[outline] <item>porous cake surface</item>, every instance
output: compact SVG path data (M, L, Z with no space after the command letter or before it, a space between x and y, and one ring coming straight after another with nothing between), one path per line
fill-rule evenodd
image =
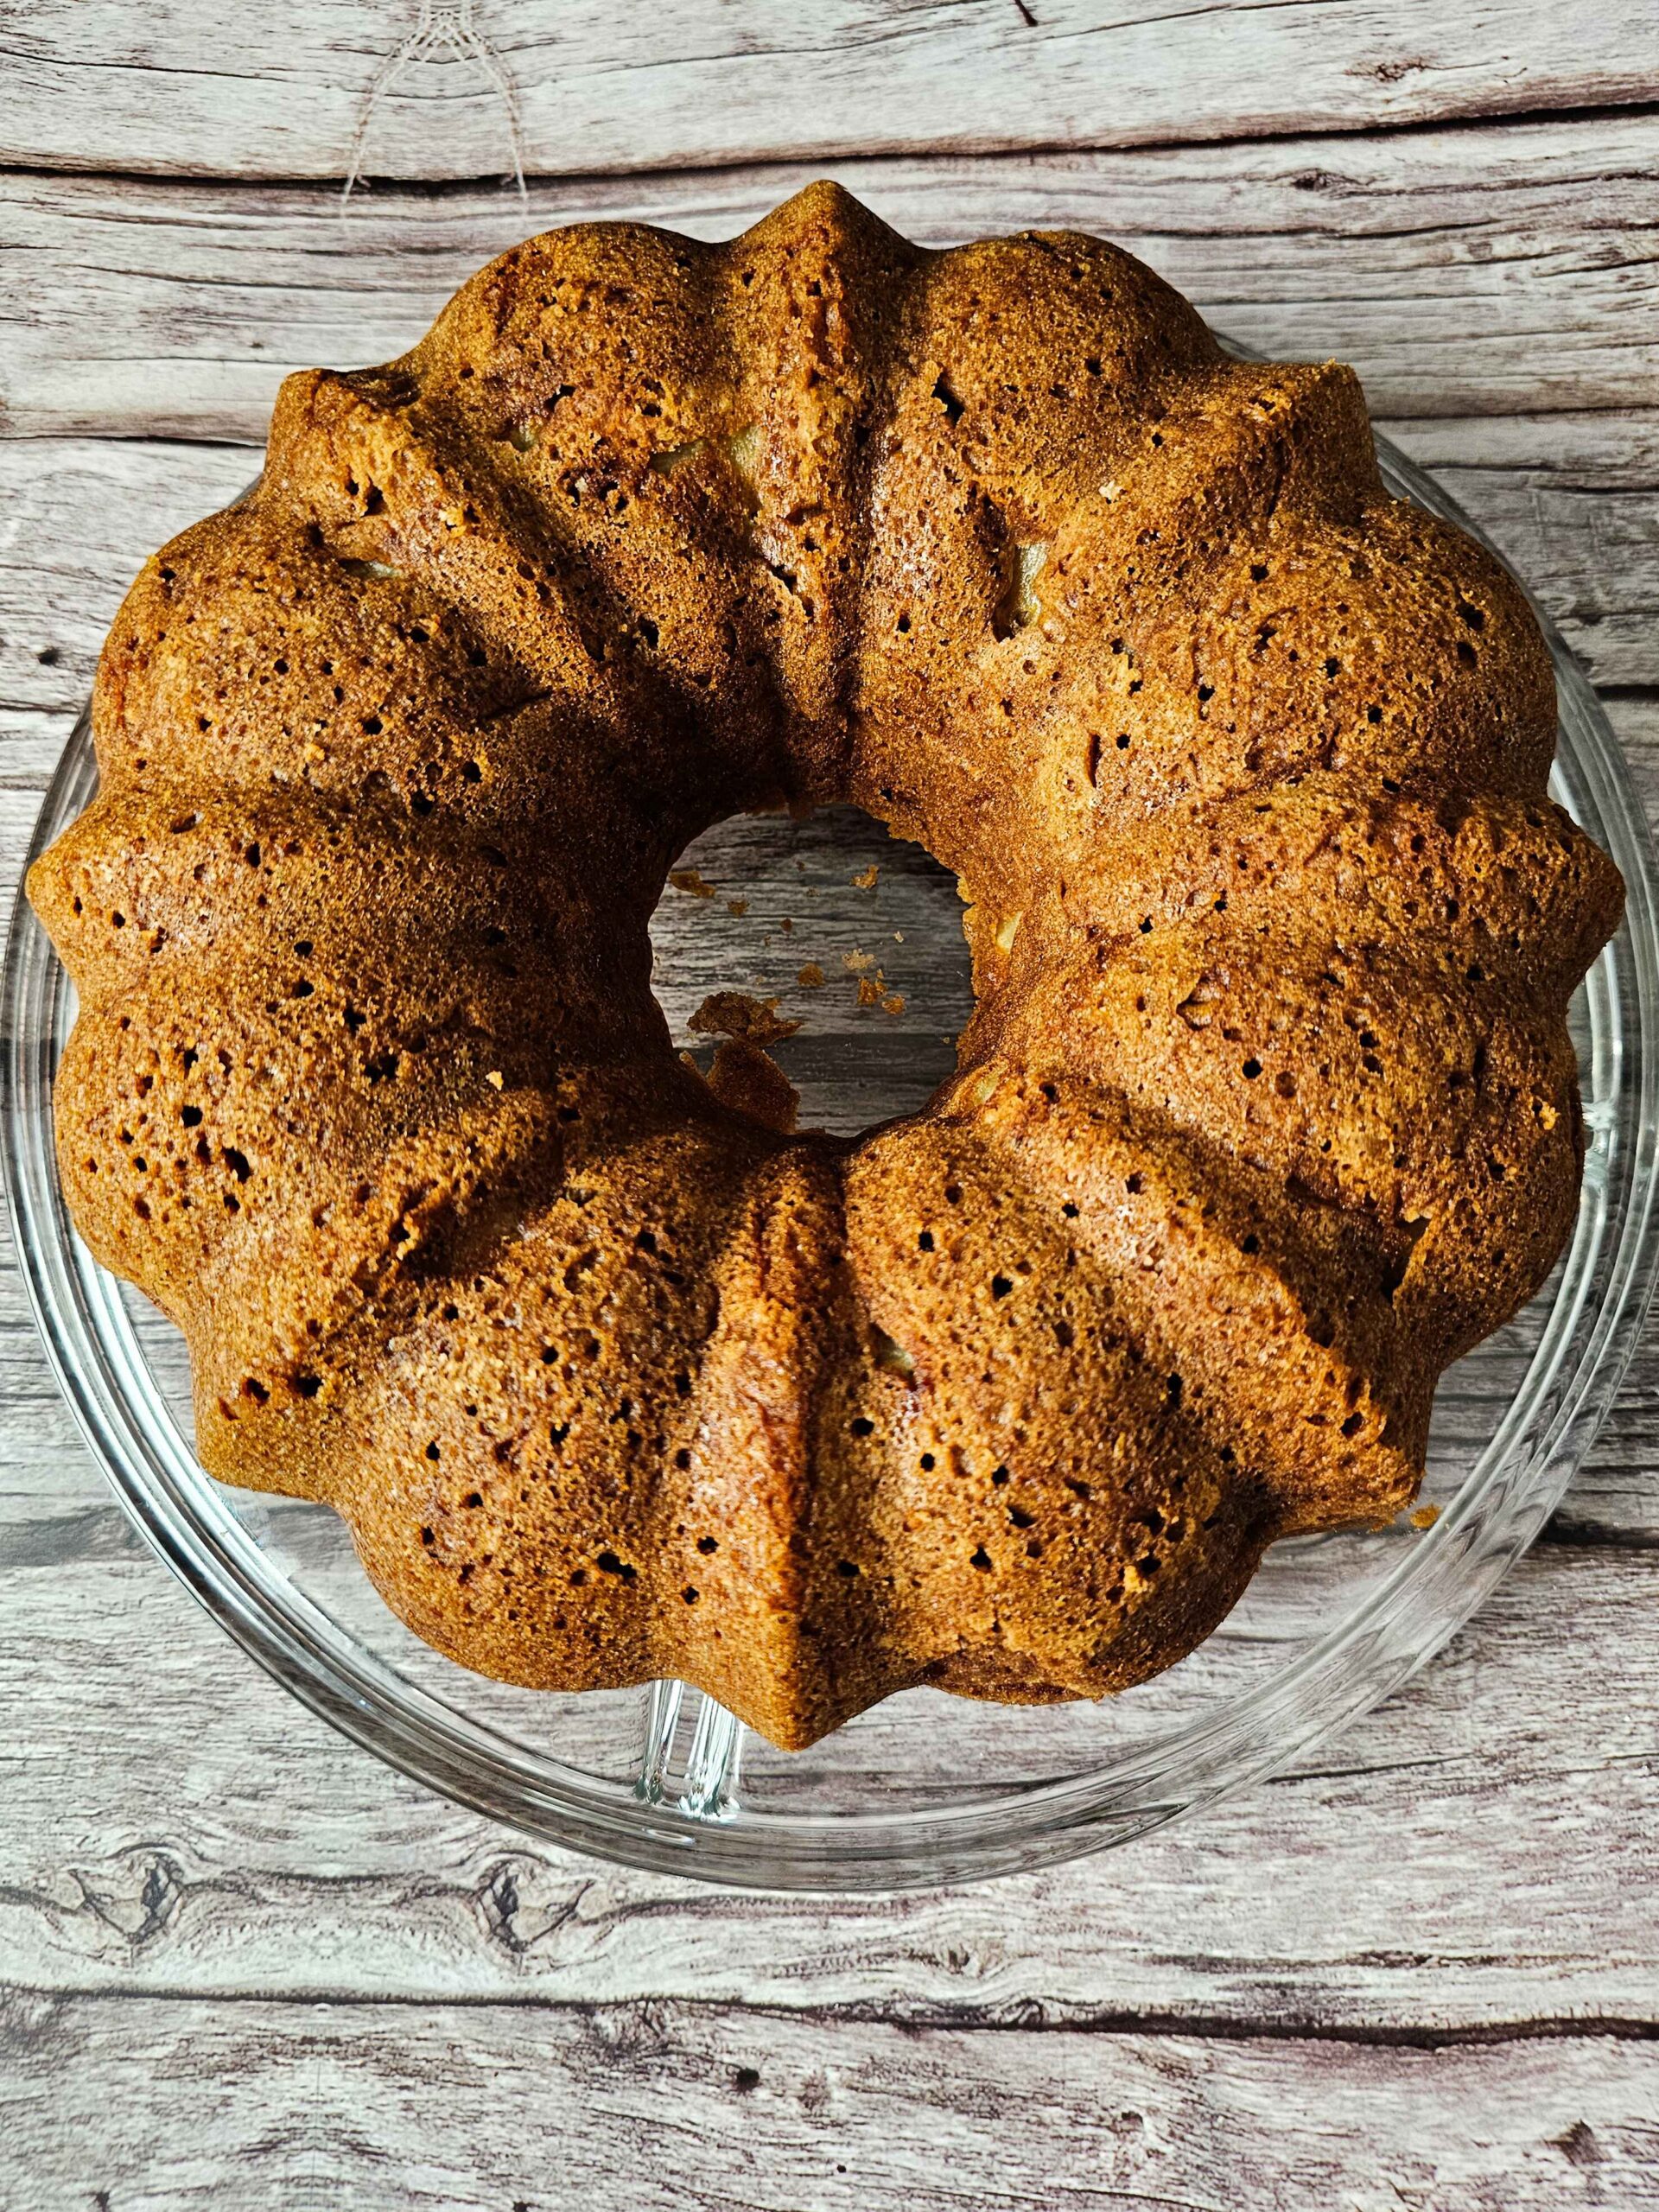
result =
M1518 589L1478 546L1382 492L1358 383L1344 367L1233 364L1179 296L1110 245L1049 233L925 252L822 185L725 246L608 224L537 237L481 271L399 362L284 384L258 489L175 540L138 578L104 651L93 710L100 796L33 871L29 890L78 985L81 1011L56 1084L61 1177L98 1257L157 1300L189 1339L202 1461L218 1477L334 1506L387 1602L433 1645L490 1675L563 1689L685 1677L784 1746L804 1745L887 1693L918 1681L1009 1701L1101 1696L1175 1661L1221 1619L1275 1537L1395 1515L1416 1490L1436 1378L1540 1285L1574 1217L1583 1141L1566 1003L1620 912L1616 870L1545 797L1555 717L1549 660ZM851 800L962 877L978 995L955 1074L924 1113L849 1141L782 1129L677 1060L650 986L649 915L677 855L734 810Z

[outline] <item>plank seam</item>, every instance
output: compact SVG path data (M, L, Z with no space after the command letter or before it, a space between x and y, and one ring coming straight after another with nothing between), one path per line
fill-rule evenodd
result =
M1643 2044L1659 2042L1659 2019L1629 2016L1547 2016L1505 2021L1452 2024L1320 2022L1160 2010L1065 2016L1043 2014L1034 2000L1017 2000L1008 2012L935 2005L902 2012L876 2001L788 2006L686 1997L640 1997L608 2002L536 1995L532 1993L400 1994L344 1991L317 1985L293 1990L194 1990L185 1986L54 1986L17 1980L0 1984L0 2002L45 2000L62 2008L76 2004L186 2005L310 2010L319 2007L429 2014L434 2009L521 2012L599 2024L651 2012L791 2023L807 2018L826 2029L840 2024L886 2027L920 2040L933 2033L1101 2037L1117 2040L1156 2037L1228 2044L1329 2044L1426 2051L1540 2042Z
M1080 139L988 143L946 139L925 148L908 142L874 142L855 154L830 149L753 150L728 157L633 168L622 166L577 171L531 170L524 177L526 189L665 177L728 175L752 169L884 161L1017 162L1044 157L1172 153L1230 143L1272 145L1293 143L1357 144L1440 132L1516 132L1525 128L1659 116L1659 102L1634 96L1596 105L1491 110L1476 114L1311 128L1217 132L1206 136L1107 141ZM324 174L257 177L201 171L130 169L67 162L49 162L0 159L0 177L40 178L77 177L94 181L193 188L212 186L247 192L340 188L344 177ZM358 180L356 190L365 191L379 186L404 194L440 199L499 188L504 199L518 196L503 187L500 172L493 168L473 176L431 180L389 177L371 171Z
M1535 1540L1536 1544L1560 1550L1625 1550L1637 1554L1659 1552L1659 1531L1616 1532L1602 1522L1574 1519L1571 1515L1559 1510Z

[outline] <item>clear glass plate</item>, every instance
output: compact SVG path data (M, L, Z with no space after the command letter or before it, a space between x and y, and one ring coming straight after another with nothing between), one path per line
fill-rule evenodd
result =
M17 905L3 978L5 1166L21 1262L49 1359L93 1452L140 1530L227 1631L303 1702L382 1758L457 1800L533 1834L621 1860L727 1884L815 1891L897 1889L1030 1867L1128 1840L1281 1768L1421 1668L1481 1601L1558 1503L1610 1406L1639 1333L1654 1272L1656 958L1654 864L1645 825L1605 715L1571 656L1552 634L1561 710L1556 795L1618 862L1629 889L1625 921L1573 1003L1590 1145L1576 1233L1548 1286L1516 1320L1449 1372L1437 1398L1424 1500L1441 1510L1432 1525L1300 1540L1274 1547L1242 1603L1205 1645L1160 1677L1103 1705L1001 1708L922 1690L892 1699L804 1754L779 1754L701 1694L677 1684L569 1697L513 1689L473 1675L419 1644L383 1606L358 1568L345 1528L326 1509L220 1489L193 1459L187 1370L178 1337L146 1303L96 1265L73 1230L57 1185L50 1121L53 1077L73 1016L73 990L26 901ZM967 999L957 901L942 871L846 809L801 823L753 818L721 825L688 856L711 881L748 901L741 917L709 899L707 930L658 934L658 991L677 1031L706 989L755 983L737 960L792 990L798 959L848 983L836 953L879 952L893 990L916 976L903 1017L835 1015L850 992L815 996L813 1025L780 1051L806 1091L807 1116L846 1128L917 1107L946 1070ZM30 858L82 810L97 775L84 718L46 796ZM1479 535L1431 480L1379 440L1389 487ZM874 861L882 871L877 893L847 887Z

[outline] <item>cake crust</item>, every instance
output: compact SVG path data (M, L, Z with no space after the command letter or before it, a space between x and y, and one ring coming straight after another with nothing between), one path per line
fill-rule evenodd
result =
M1173 1662L1212 1630L1278 1536L1393 1516L1415 1496L1439 1375L1537 1290L1572 1225L1584 1150L1567 1001L1621 913L1617 870L1546 797L1555 710L1549 659L1520 589L1482 547L1382 493L1358 381L1343 366L1232 363L1184 300L1116 247L1053 232L924 251L823 184L723 246L615 223L535 238L480 271L400 361L286 381L256 491L163 548L132 587L102 655L93 706L100 794L31 872L28 889L80 994L54 1102L65 1195L97 1257L154 1298L189 1340L201 1460L219 1478L332 1505L388 1604L440 1650L500 1679L565 1690L683 1676L790 1748L912 1684L1015 1701L1104 1696ZM737 1037L714 1089L676 1056L650 987L649 919L671 867L702 829L738 810L853 802L961 876L977 997L954 1075L923 1113L845 1143L804 1131L760 1044Z

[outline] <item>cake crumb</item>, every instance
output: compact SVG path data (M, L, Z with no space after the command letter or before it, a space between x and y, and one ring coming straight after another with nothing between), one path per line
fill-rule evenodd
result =
M735 918L741 918L747 913L749 906L747 899L740 898L727 900L727 909L729 914Z
M851 879L853 887L867 891L875 889L878 881L880 871L879 865L873 863L864 871Z
M687 1023L692 1033L742 1039L760 1046L794 1035L804 1026L800 1020L780 1018L777 1011L779 1001L775 997L762 1001L744 992L720 991L706 997Z
M901 994L893 993L883 998L880 1002L883 1012L891 1016L902 1015L906 1007L906 999Z
M760 1046L741 1036L721 1042L706 1081L720 1103L780 1134L791 1134L796 1127L800 1096L779 1067Z
M485 1080L499 1091L504 1088L504 1076L499 1071L492 1071L486 1074Z
M874 965L874 957L860 949L855 949L842 955L842 965L849 973L859 974Z
M884 986L879 972L874 976L863 976L859 978L857 988L857 1003L861 1007L881 1005L884 995Z
M716 887L706 880L698 870L692 868L671 871L668 880L672 887L689 895L702 899L713 899L716 894Z
M1414 1510L1409 1516L1413 1528L1425 1531L1433 1527L1440 1516L1441 1508L1433 1503L1421 1506Z
M797 982L803 988L816 989L823 987L826 980L824 970L817 963L807 963L798 970Z

